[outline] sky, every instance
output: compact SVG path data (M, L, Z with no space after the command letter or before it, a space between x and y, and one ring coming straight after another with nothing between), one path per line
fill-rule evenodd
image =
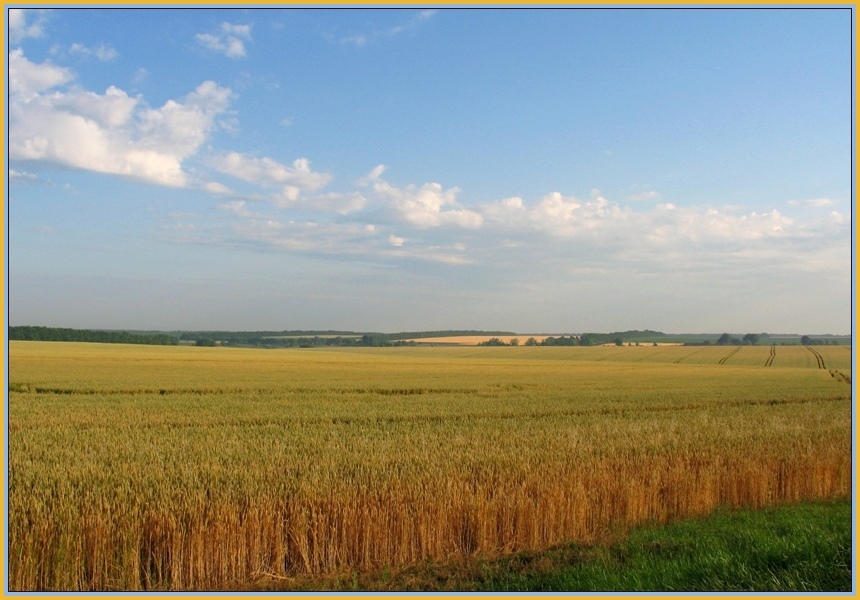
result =
M325 329L390 332L445 329L505 330L520 333L572 333L651 329L668 332L848 334L852 327L852 197L853 191L852 8L424 8L419 5L396 8L102 8L7 9L7 295L9 324L136 330L272 330Z

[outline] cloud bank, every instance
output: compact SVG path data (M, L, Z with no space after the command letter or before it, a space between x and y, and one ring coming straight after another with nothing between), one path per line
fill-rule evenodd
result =
M386 167L379 165L357 182L354 192L320 194L306 191L325 184L323 177L265 159L251 159L239 155L219 166L224 171L266 187L308 177L304 187L287 203L276 194L221 203L221 219L205 228L196 228L195 243L240 246L267 253L291 252L327 256L361 256L371 261L409 265L416 261L480 267L490 271L547 274L578 279L634 271L662 277L686 273L695 277L765 278L807 271L829 280L849 282L851 217L816 202L804 204L805 218L790 217L777 210L743 212L736 208L684 207L665 202L652 205L629 204L606 198L596 189L586 199L554 192L535 199L512 197L464 207L457 199L460 190L433 182L399 186L384 178Z

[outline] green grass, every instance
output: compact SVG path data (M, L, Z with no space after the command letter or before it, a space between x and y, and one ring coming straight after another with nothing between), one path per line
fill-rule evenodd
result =
M592 545L568 544L543 552L521 553L495 560L477 559L441 564L425 563L397 570L387 569L373 573L345 573L325 579L300 579L258 582L259 590L324 591L438 591L527 592L645 592L649 591L720 592L847 592L852 590L852 521L850 500L843 499L748 511L724 510L710 516L659 527L639 527L620 539Z
M812 503L753 511L737 512L724 511L705 519L683 522L660 528L643 528L635 530L624 540L605 547L567 547L536 557L522 556L486 567L485 572L476 582L476 589L489 591L851 591L851 505L849 501Z

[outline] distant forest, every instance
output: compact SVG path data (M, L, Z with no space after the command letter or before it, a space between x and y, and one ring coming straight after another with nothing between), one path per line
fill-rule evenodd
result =
M489 336L504 335L516 335L512 332L497 331L453 330L393 333L392 334L326 330L309 330L234 332L229 331L169 332L139 332L62 328L38 326L9 326L8 331L8 340L86 342L162 345L230 346L275 348L284 347L312 347L335 346L369 347L411 345L416 343L404 341L417 338L485 335Z
M9 326L8 340L85 342L164 345L224 346L269 348L320 347L332 346L349 347L410 346L419 344L410 340L439 337L474 336L486 336L487 340L480 345L512 345L502 341L498 336L510 337L520 335L509 331L456 330L419 331L392 333L371 333L329 330L300 330L233 332L229 331L188 331L152 332L78 329L37 326ZM816 345L851 344L851 336L823 336L762 334L670 334L649 330L631 330L621 332L552 336L538 342L534 337L517 340L514 344L551 346L587 346L613 343L620 345L663 343L681 343L687 345Z
M294 331L277 332L269 331L247 332L210 331L200 332L182 332L179 337L182 343L193 343L206 346L223 345L253 347L322 347L326 346L369 347L416 345L408 340L418 338L485 335L489 336L502 335L516 335L510 332L461 330L385 333L368 333L344 331Z
M35 326L9 326L8 331L8 340L87 342L135 344L162 345L178 345L178 337L162 333L148 334L139 334L122 331L92 330Z

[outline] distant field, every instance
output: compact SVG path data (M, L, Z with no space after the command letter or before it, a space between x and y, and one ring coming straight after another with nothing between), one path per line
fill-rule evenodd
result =
M350 339L360 339L362 334L296 334L294 335L275 335L261 336L265 339L305 339L310 338L333 339L337 338Z
M530 337L534 337L538 342L541 342L550 336L544 335L537 335L533 336L529 335L524 336L520 335L478 335L476 336L453 336L441 337L419 338L409 339L404 341L420 343L421 344L450 344L466 346L473 346L493 338L499 339L509 344L512 339L518 339L520 344L524 344Z
M707 514L722 506L757 507L813 499L849 497L851 484L851 352L844 347L520 347L434 347L297 349L279 350L14 342L9 343L8 486L9 584L11 590L235 590L265 582L468 557L491 557L573 541L596 541L642 523L656 523Z
M449 336L422 338L415 338L404 340L421 344L447 344L467 346L473 346L491 339L496 338L508 344L514 339L518 340L520 345L524 345L529 338L534 338L538 343L542 342L549 337L560 337L560 334L554 335L538 334L534 335L528 334L522 335L482 335L460 336ZM680 342L665 342L657 344L662 345L680 345ZM654 345L649 342L642 345Z

